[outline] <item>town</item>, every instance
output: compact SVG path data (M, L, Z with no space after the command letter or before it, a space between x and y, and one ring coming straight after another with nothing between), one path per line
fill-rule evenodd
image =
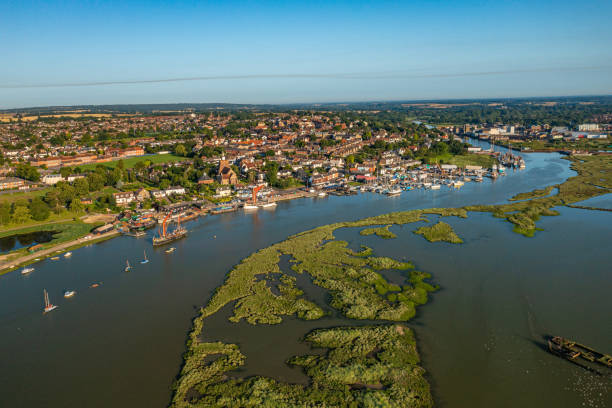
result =
M544 125L473 124L453 125L429 125L401 113L378 111L199 112L188 108L186 111L100 114L76 110L54 114L3 113L0 119L0 138L2 145L0 189L0 222L4 228L26 226L69 217L82 217L88 214L110 214L97 232L113 229L128 234L141 235L144 228L153 226L171 213L171 221L186 220L209 213L215 214L243 209L247 211L274 207L278 201L311 196L348 195L366 191L394 196L411 189L458 189L467 182L481 182L484 177L496 178L505 175L507 170L526 168L521 152L536 151L529 143L598 143L595 147L608 146L611 125L595 123L578 124L575 128ZM493 148L495 144L514 147L516 153L502 155ZM488 149L473 144L476 139L491 142ZM566 149L568 154L590 153L580 149Z

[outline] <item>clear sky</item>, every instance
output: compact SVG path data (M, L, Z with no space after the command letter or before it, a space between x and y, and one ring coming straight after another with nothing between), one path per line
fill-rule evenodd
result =
M194 102L272 103L496 97L612 94L612 1L416 1L236 1L55 1L1 0L0 5L0 108L53 105Z

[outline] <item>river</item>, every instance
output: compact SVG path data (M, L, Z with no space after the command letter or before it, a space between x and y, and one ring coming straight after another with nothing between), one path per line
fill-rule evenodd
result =
M325 224L407 209L503 203L514 194L561 182L574 173L558 154L525 154L527 170L512 172L494 182L468 183L460 190L410 191L393 198L369 193L346 197L309 198L280 203L276 209L209 216L186 224L190 237L175 243L177 249L172 255L151 247L150 238L121 237L76 250L70 259L46 260L33 266L37 269L27 277L15 272L0 276L0 393L3 407L165 407L170 400L172 382L179 371L186 337L198 307L206 302L232 266L251 253L298 232ZM609 257L612 213L563 208L561 217L545 217L538 225L546 230L529 239L511 233L511 225L486 214L471 214L467 220L446 219L465 241L465 245L431 244L411 233L412 226L391 227L400 236L381 245L378 237L365 237L379 254L411 259L421 269L430 272L442 289L432 295L432 302L419 308L416 320L411 320L437 404L441 406L574 406L562 404L591 398L588 385L572 387L586 373L540 350L541 334L560 334L609 351L612 337ZM291 377L291 381L300 381L300 373L289 372L279 358L251 372ZM43 289L60 308L43 316ZM280 354L303 349L298 331ZM358 232L340 230L337 236L356 242ZM61 297L66 288L78 291L72 300ZM134 268L127 274L123 270L127 258ZM139 264L146 249L150 263ZM512 404L516 401L538 401L534 404ZM88 288L93 282L102 282L99 288ZM247 357L258 349L253 343Z

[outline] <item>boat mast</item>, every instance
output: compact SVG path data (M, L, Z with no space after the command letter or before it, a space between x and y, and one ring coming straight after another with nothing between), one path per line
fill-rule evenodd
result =
M46 309L49 305L49 302L48 293L45 288L44 291L44 295L45 307Z

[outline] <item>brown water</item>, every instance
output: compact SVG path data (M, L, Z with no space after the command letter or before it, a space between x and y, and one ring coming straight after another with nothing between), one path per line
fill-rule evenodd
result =
M172 382L179 371L186 336L197 307L205 303L231 267L252 252L297 233L323 224L407 209L500 203L517 193L563 181L572 173L558 155L534 154L526 157L528 169L491 182L468 184L458 191L411 191L394 198L370 194L297 200L279 204L276 210L211 216L186 224L191 236L174 244L178 248L171 256L151 247L150 236L145 239L123 237L74 251L72 258L38 263L34 272L26 277L14 272L0 277L0 407L165 407L170 399ZM467 220L450 220L467 243L463 245L431 244L411 233L412 226L392 227L399 238L383 242L377 237L359 237L356 231L338 231L356 245L358 237L380 254L411 259L442 287L412 322L438 405L451 407L532 406L580 406L592 386L585 372L539 349L541 334L560 334L612 353L612 307L610 265L612 213L562 209L562 216L545 218L539 224L546 230L530 240L511 233L509 224L485 215L474 214ZM348 323L333 315L315 325L292 319L282 326L255 328L239 325L224 328L225 322L219 318L216 332L209 321L209 336L233 340L243 344L248 363L239 375L263 374L298 383L304 381L303 374L282 364L288 356L309 351L299 340L310 328ZM46 288L58 309L42 316L42 289ZM276 357L264 365L262 350L277 350ZM65 288L78 291L74 299L62 299ZM326 296L314 290L307 292L323 304ZM139 264L144 248L152 262L146 265ZM126 258L135 268L129 273L123 273ZM89 289L92 282L103 282L99 288Z

